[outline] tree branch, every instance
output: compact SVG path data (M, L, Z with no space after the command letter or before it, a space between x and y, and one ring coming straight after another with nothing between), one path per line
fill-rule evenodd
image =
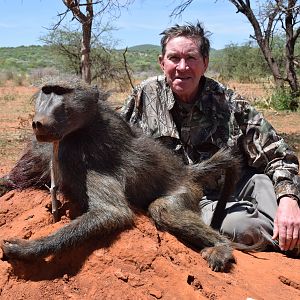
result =
M184 11L194 0L181 0L181 3L176 7L175 7L169 16L170 17L177 17L181 15Z
M126 53L128 49L127 46L123 53L124 64L126 73L130 83L131 87L134 88L134 85L132 81L128 67L126 56Z

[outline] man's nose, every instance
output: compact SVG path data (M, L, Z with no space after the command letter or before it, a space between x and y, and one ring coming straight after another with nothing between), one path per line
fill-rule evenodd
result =
M181 70L185 70L187 68L187 64L184 58L181 58L177 65L177 69Z

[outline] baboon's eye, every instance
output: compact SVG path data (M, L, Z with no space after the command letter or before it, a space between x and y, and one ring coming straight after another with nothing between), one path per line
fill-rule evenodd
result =
M42 87L42 89L43 93L47 94L54 93L57 95L61 95L65 94L70 93L74 90L73 89L61 87L61 86L56 85L54 86L46 86Z

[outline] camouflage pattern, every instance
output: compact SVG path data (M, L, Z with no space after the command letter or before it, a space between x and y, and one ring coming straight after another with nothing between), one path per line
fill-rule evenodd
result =
M176 153L181 156L186 163L195 163L208 158L220 148L228 146L235 149L244 159L244 168L252 168L257 173L265 173L273 182L277 198L287 195L292 195L300 200L300 180L298 174L299 163L297 157L265 118L241 96L217 82L206 77L202 78L199 86L199 90L195 104L191 105L185 104L175 100L174 96L163 75L159 75L146 80L136 87L126 101L121 111L121 115L130 123L140 128L147 134L159 139Z

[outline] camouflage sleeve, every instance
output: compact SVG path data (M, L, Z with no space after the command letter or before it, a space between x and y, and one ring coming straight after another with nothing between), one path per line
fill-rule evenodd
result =
M127 98L122 108L121 107L120 115L128 122L133 125L137 125L138 121L137 122L138 116L138 111L140 110L141 96L141 89L140 85L139 85L134 88L132 92Z
M259 112L246 101L240 98L241 99L235 99L235 118L243 134L243 145L248 161L248 165L254 167L261 172L264 173L270 177L274 185L275 192L278 199L286 195L292 195L300 199L300 177L298 176L299 166L298 158L285 142L282 137L279 136L269 122L263 117L262 113Z

